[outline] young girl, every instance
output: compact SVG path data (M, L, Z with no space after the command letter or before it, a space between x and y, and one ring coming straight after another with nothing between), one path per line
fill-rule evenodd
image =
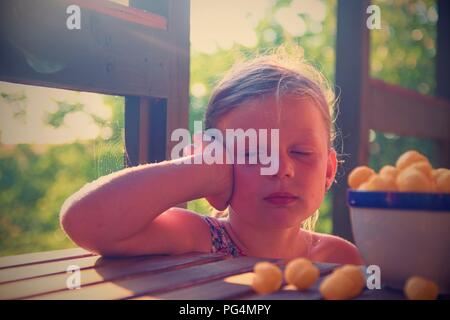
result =
M227 129L279 129L279 154L278 171L271 175L260 175L260 164L187 164L184 158L130 168L102 177L84 187L65 201L61 211L61 223L64 230L75 243L84 248L103 255L179 254L187 252L224 252L234 257L242 256L291 259L303 256L314 261L359 264L363 263L356 246L336 236L317 233L302 227L312 220L334 179L337 166L336 153L333 147L332 96L321 74L305 63L278 53L242 63L233 69L215 88L207 108L205 119L206 128L216 128L223 132ZM224 218L205 217L174 205L204 197L218 210L228 209L228 216ZM200 157L200 152L186 157Z

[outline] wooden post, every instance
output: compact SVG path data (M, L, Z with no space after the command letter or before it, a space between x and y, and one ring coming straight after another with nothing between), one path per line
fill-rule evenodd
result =
M139 100L139 152L138 156L139 164L144 164L148 162L149 148L149 132L150 108L150 99L146 97L141 97Z
M173 43L169 53L169 94L167 102L167 138L166 157L169 157L173 147L177 142L170 141L171 134L175 129L182 128L188 129L189 115L189 88L190 66L190 0L169 0L169 19L168 30Z
M351 241L352 237L349 212L347 205L347 176L351 169L368 161L368 135L369 131L366 105L369 70L369 31L366 25L366 11L369 4L369 0L359 1L338 0L337 26L336 53L336 86L340 89L339 114L337 121L338 128L342 133L343 153L347 156L341 160L345 161L338 172L343 172L337 178L338 182L333 188L333 233Z
M137 112L138 115L134 115L134 119L126 122L129 126L138 126L138 140L131 142L129 138L127 141L130 145L130 151L127 144L128 155L132 151L139 153L131 157L137 161L133 165L151 162L158 162L169 158L171 150L175 142L169 141L172 131L178 128L188 128L189 104L189 9L189 1L158 0L154 1L140 0L131 0L130 5L134 7L148 11L167 18L167 29L164 35L165 40L152 45L160 47L164 52L166 63L160 63L157 71L161 77L169 79L165 88L166 94L153 96L151 86L148 96L141 96L136 99L127 99L126 109L130 109L126 114L130 115ZM140 109L136 112L136 103ZM126 135L129 133L126 127ZM153 59L150 55L149 60Z
M124 115L125 119L124 123L125 131L125 146L124 163L125 167L135 166L139 164L139 140L140 132L139 125L140 111L139 104L140 106L140 101L139 97L133 96L125 96L125 110Z
M437 4L438 8L437 39L436 69L437 85L436 95L450 102L450 25L450 1L438 0ZM440 161L439 165L445 167L450 167L450 136L445 140L439 140L440 150Z

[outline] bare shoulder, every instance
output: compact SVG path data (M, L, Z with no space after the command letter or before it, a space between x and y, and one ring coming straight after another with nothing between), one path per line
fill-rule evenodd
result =
M117 251L120 255L124 254L129 255L159 254L180 254L188 252L210 252L211 246L211 237L208 224L206 223L201 215L192 211L176 207L172 207L158 216L150 223L137 233L130 237L121 241L118 245Z
M340 237L332 235L313 232L309 232L312 237L312 242L311 259L315 261L332 263L349 264L362 265L364 262L357 247L352 243Z

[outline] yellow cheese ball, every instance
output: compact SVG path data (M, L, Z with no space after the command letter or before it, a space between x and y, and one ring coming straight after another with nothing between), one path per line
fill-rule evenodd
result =
M292 284L293 284L297 271L304 268L307 268L313 265L311 261L305 258L295 258L287 263L284 273L284 276L287 283Z
M432 173L433 169L431 165L428 161L418 161L406 167L404 170L412 169L416 169L424 173L428 178L432 178L433 177Z
M279 290L282 284L283 277L282 272L279 267L272 263L268 262L259 262L255 264L254 269L255 276L254 276L252 284L253 289L258 293L263 294L271 293Z
M370 186L368 182L367 182L362 183L360 186L359 186L357 190L364 191L374 191L370 189L372 188L371 185Z
M393 167L395 166L388 165L386 165L382 167L379 172L379 175L385 177L391 177L395 178L397 176L398 172L397 168Z
M358 189L359 186L363 183L367 181L371 176L375 174L374 170L366 166L358 166L352 170L348 177L348 184L351 189Z
M437 176L436 181L436 191L439 192L446 193L450 193L450 170L445 170L447 171L443 172Z
M399 171L404 169L413 163L421 161L428 161L427 157L415 150L411 150L404 153L398 158L396 163L396 167Z
M433 192L435 189L433 185L432 179L428 178L423 172L413 168L410 169L408 168L399 173L396 179L397 189L402 192Z
M326 277L320 285L319 290L323 297L327 300L345 300L354 298L358 294L355 294L356 291L354 283L350 278L342 274L340 275L333 275L333 274Z
M415 276L408 279L404 287L404 292L406 296L409 300L434 300L438 297L439 290L438 286L434 282L419 276Z
M321 284L319 289L323 297L328 300L342 300L351 299L357 296L361 293L365 286L365 279L363 274L359 267L351 265L346 265L335 270L331 275L327 276Z
M397 191L397 187L395 179L393 176L382 176L378 175L374 174L376 175L371 176L368 181L364 183L359 186L358 190L367 191Z
M348 277L342 276L328 275L322 282L319 288L320 294L327 300L345 300L350 298L349 292L353 290L353 283Z
M316 282L320 275L320 270L313 264L307 259L303 258L296 258L288 263L286 267L284 275L287 283L295 286L299 290L304 290L308 289Z
M344 274L350 278L354 281L356 286L359 287L364 287L365 283L365 278L363 273L360 267L355 265L344 265L344 266L337 268L334 272L334 273L339 274Z
M450 171L449 169L443 168L440 168L432 170L432 177L435 179L437 179L438 176L446 172L446 171Z
M341 274L348 277L352 282L353 284L353 290L349 293L353 296L355 296L359 295L364 288L365 286L365 278L360 268L360 267L353 265L345 265L333 271L338 275L339 275Z
M385 181L384 182L386 187L386 191L398 191L398 188L396 182L396 177L392 176L387 176L389 177L383 177Z

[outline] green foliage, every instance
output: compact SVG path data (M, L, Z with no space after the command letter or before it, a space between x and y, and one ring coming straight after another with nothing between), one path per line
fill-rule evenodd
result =
M414 1L398 0L376 0L372 2L380 6L382 19L382 29L371 31L371 76L392 84L399 85L425 94L434 95L436 88L435 60L436 50L436 30L437 12L436 1L430 0L418 0ZM411 149L415 149L425 154L436 167L446 165L438 161L439 146L436 141L411 137L403 137L387 132L371 132L369 165L377 170L387 164L394 164L397 158L404 152Z
M214 211L214 207L213 209L206 200L207 199L201 198L203 199L199 199L192 201L188 202L187 209L188 209L201 214L204 215L212 215Z
M106 102L113 112L112 121L106 124L113 132L110 138L106 140L100 138L90 141L79 141L73 144L55 145L30 145L26 144L12 145L0 145L0 255L8 255L28 252L59 249L74 246L61 229L59 225L59 212L64 200L88 182L101 176L123 168L123 97L106 97ZM55 120L63 114L76 111L83 110L83 106L58 103L60 107L53 115Z
M55 112L51 113L47 113L47 116L45 120L45 123L54 127L57 128L61 126L63 122L66 115L70 113L83 110L83 105L79 103L75 104L71 104L63 101L57 101L58 110Z
M371 31L371 75L376 78L382 79L387 82L418 91L425 94L433 94L436 88L435 73L436 37L436 31L437 11L436 2L432 0L417 0L413 1L399 0L376 0L372 3L380 6L382 20L382 29Z

